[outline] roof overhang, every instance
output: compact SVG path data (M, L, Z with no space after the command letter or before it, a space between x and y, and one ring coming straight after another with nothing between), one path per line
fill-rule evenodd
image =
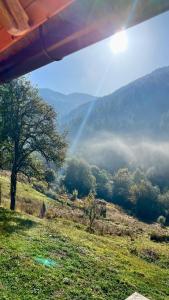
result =
M19 0L12 1L10 0L0 0L0 83L10 80L54 61L60 60L64 57L85 47L112 35L119 30L133 26L168 10L169 10L169 0Z

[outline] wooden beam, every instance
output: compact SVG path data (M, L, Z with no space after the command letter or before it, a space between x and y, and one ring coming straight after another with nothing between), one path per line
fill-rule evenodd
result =
M14 0L0 0L0 21L4 28L12 35L16 36L25 34L30 28L28 23L29 19L28 16L18 0L12 1Z
M16 24L14 22L13 18L11 18L11 16L5 5L4 1L1 0L0 3L0 19L1 23L3 26L8 32L11 31L15 30Z

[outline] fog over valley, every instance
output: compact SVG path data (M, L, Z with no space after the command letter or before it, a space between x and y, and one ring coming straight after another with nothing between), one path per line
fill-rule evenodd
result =
M116 170L121 167L128 167L132 169L134 167L140 167L146 170L150 170L150 168L163 169L169 168L169 141L157 141L145 138L140 139L137 137L128 138L124 137L120 137L112 134L107 133L103 133L99 135L83 142L77 148L74 154L78 155L84 158L91 163L107 169L114 172Z

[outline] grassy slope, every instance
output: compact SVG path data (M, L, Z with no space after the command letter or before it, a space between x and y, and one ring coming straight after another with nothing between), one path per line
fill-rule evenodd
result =
M44 220L17 213L13 213L1 208L0 211L0 299L17 300L42 299L40 300L56 299L85 300L95 299L99 300L104 299L108 300L117 299L122 300L136 290L154 300L160 300L169 299L169 250L167 244L158 244L150 241L145 234L141 237L132 239L128 237L108 236L100 236L87 233L84 226L62 219L58 219L50 221ZM20 184L19 197L30 197L30 195L38 201L45 200L42 195L32 190L29 186ZM36 262L36 257L48 258L53 259L57 264L53 267L47 267ZM147 255L147 251L149 251L151 255Z
M31 185L19 182L18 181L17 188L17 204L19 207L20 209L20 202L25 199L30 199L39 203L43 203L41 202L44 201L50 200L42 194L38 192L31 187ZM2 196L3 206L8 207L9 207L9 198L10 184L9 177L4 175L0 174L0 181L2 185Z

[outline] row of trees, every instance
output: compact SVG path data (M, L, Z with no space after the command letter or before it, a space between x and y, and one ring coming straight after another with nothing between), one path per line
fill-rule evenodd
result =
M4 168L11 171L11 179L10 196L11 200L10 207L13 211L15 209L15 205L17 181L17 177L18 173L22 173L29 177L33 177L42 178L44 174L46 166L52 162L56 168L60 167L64 161L66 149L66 145L64 137L59 134L56 127L56 114L53 108L44 102L43 102L38 93L37 89L32 87L29 81L24 78L20 78L0 86L0 168Z
M169 221L169 191L161 192L160 189L157 185L153 185L141 169L130 172L127 168L119 169L113 176L105 170L100 169L95 166L91 166L84 161L76 159L70 159L67 163L67 167L65 171L64 184L68 192L72 193L76 189L80 198L87 195L92 191L96 194L96 197L115 203L134 214L138 217L146 221L155 221L162 214L168 223Z

